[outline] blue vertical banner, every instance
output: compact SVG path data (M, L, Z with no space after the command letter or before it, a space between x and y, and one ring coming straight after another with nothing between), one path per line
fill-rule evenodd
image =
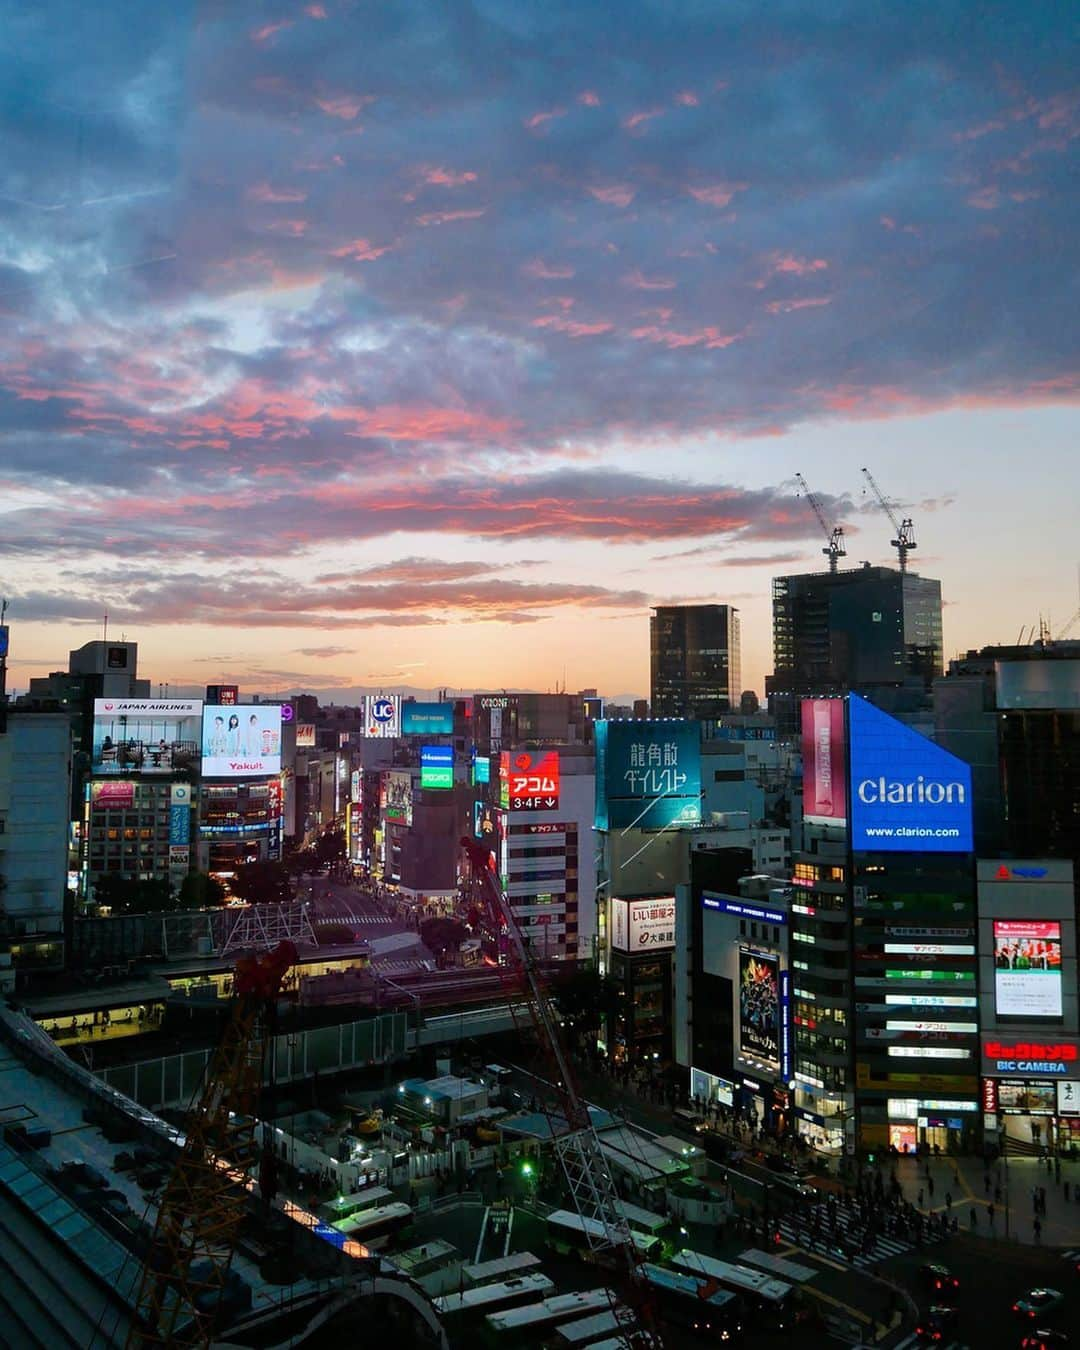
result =
M792 1080L792 1047L790 971L784 968L780 973L780 1022L781 1076L786 1087Z

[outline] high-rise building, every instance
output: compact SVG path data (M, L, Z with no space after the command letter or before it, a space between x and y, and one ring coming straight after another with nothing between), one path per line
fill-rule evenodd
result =
M740 639L738 609L722 604L656 607L650 625L651 685L650 707L653 718L678 717L693 719L715 718L738 706L741 688Z
M770 709L784 734L794 734L799 728L799 705L804 697L839 696L850 691L861 692L876 703L886 701L898 712L902 705L886 692L907 689L915 696L926 694L942 668L942 606L940 582L908 572L865 564L859 569L778 577L773 580L774 673L765 680Z

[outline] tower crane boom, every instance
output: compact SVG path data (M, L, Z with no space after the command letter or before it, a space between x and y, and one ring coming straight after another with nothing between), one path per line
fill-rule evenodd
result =
M917 546L914 536L913 520L909 516L899 520L891 504L882 492L871 472L867 467L862 467L862 473L870 486L880 506L887 516L897 537L890 541L890 545L897 550L899 569L902 573L907 571L908 556Z
M819 500L811 490L803 475L797 472L794 476L829 542L822 550L829 560L829 571L834 574L838 569L839 558L846 556L846 548L843 529L838 525L831 526Z

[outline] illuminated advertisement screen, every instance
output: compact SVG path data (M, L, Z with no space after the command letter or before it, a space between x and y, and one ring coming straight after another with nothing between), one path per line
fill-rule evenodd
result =
M486 756L477 756L474 751L474 757L472 763L472 786L490 783L490 758Z
M309 723L299 724L298 722L296 733L296 744L297 748L313 748L316 744L316 736L315 725Z
M1005 1114L1028 1114L1055 1115L1057 1106L1057 1084L1052 1081L1034 1081L1030 1080L1014 1081L998 1079L998 1109Z
M370 738L394 738L400 735L401 717L401 700L399 695L369 695L364 697L365 721L363 734Z
M453 735L453 705L448 703L405 702L401 707L401 735Z
M201 722L204 706L202 700L141 700L95 699L92 747L92 774L172 774L175 770L199 767Z
M851 844L854 851L927 852L972 852L973 846L971 767L857 695L848 696L851 816Z
M680 822L700 823L701 812L700 723L691 720L598 720L594 725L596 753L596 778L595 825L596 829L664 828Z
M560 763L558 750L551 750L537 753L515 752L503 757L508 759L508 808L517 811L535 811L558 809L560 797Z
M610 924L612 949L630 953L644 951L666 950L674 947L675 913L675 898L667 897L630 900L612 898Z
M993 924L996 1011L999 1016L1032 1017L1059 1017L1063 1015L1060 924L1056 922L995 920Z
M134 803L135 782L128 780L114 780L110 781L97 781L90 784L91 809L133 809Z
M739 1003L740 1047L743 1054L779 1065L780 1037L779 960L775 955L741 948L739 954Z
M384 813L386 820L402 822L408 826L412 825L412 784L411 773L391 771L384 775Z
M421 746L421 775L420 784L422 789L452 789L454 784L454 761L453 748L449 746Z
M844 720L844 701L840 699L804 699L801 706L804 801L804 820L816 823L844 824L846 820L846 766Z
M265 775L279 775L281 768L281 705L245 705L205 705L203 709L202 732L202 773L204 778L240 778Z

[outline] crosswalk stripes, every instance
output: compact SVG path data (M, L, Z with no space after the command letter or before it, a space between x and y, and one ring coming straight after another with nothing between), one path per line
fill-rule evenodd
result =
M872 1250L863 1253L861 1237L849 1223L848 1216L842 1212L839 1214L835 1238L824 1224L813 1241L807 1227L797 1228L787 1216L780 1220L779 1229L784 1238L811 1253L816 1251L832 1259L840 1259L858 1270L913 1250L913 1243L885 1235L878 1235ZM844 1255L845 1251L857 1253L852 1257Z

